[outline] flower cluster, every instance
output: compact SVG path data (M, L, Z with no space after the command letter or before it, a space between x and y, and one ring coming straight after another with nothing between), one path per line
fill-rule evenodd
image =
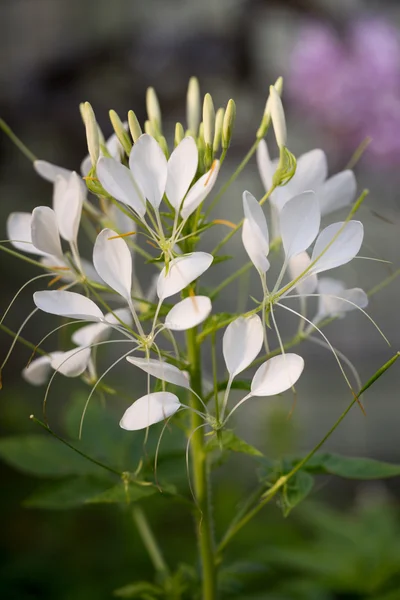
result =
M36 263L59 289L35 291L33 298L36 309L83 325L72 334L73 348L65 352L53 351L31 361L22 374L33 385L46 384L57 372L68 377L80 377L92 387L88 401L115 363L99 376L97 372L96 349L109 342L113 331L119 338L111 341L125 345L126 351L116 362L124 360L148 374L147 394L133 402L121 418L120 427L129 430L145 429L185 408L196 412L205 424L216 430L224 428L234 411L252 396L274 396L294 387L304 368L303 357L285 351L274 312L278 307L297 315L309 328L299 327L303 336L317 330L321 320L339 316L354 308L364 309L368 296L359 288L347 289L341 282L319 275L349 262L359 253L364 233L362 224L352 218L363 198L354 204L357 186L352 171L345 171L327 179L327 160L322 150L313 150L296 160L288 149L285 119L281 98L282 80L272 85L254 148L266 194L259 202L248 190L243 193L244 220L239 224L210 219L203 206L212 193L231 141L235 116L234 100L215 112L211 95L205 94L202 112L198 80L191 78L187 99L187 129L177 122L172 152L163 134L161 112L154 89L147 90L147 117L144 134L133 111L129 112L127 122L123 123L113 110L110 114L115 133L106 142L89 103L80 106L90 152L81 164L81 175L39 159L33 164L38 174L53 184L53 206L37 206L32 213L12 213L7 221L8 237L17 254L30 253L37 256ZM203 231L222 224L234 228L228 238L241 228L243 245L261 280L262 297L247 313L223 319L214 318L211 294L199 293L198 280L216 261L218 251L204 252L196 247ZM222 350L228 377L221 400L216 393L216 406L211 410L206 398L193 389L191 360L175 339L177 332L198 331L198 345L224 327ZM249 385L249 393L227 413L230 392L234 379L247 368L260 364ZM141 256L155 269L146 293L142 292L134 263ZM283 266L274 284L268 280L269 254L283 247ZM348 218L321 228L321 216L350 205ZM198 407L189 406L168 389L168 384L188 390L198 398ZM280 158L271 161L264 138L272 122ZM305 299L311 296L319 297L318 313L311 320L307 316ZM84 234L93 245L90 261L81 256L78 242ZM270 331L274 328L280 345L274 350L270 348ZM291 298L300 298L300 313L285 304ZM161 391L152 391L151 377L160 381ZM270 228L262 206L269 200ZM157 252L150 253L139 241L143 240ZM161 334L171 343L170 347L160 343ZM322 331L325 344L331 347Z

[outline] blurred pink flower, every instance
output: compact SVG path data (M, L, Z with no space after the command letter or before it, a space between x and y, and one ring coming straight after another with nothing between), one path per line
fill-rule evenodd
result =
M351 152L368 136L373 140L365 156L371 164L396 165L400 163L400 36L396 28L385 20L374 18L365 18L350 23L343 37L327 24L315 22L304 26L295 45L291 58L289 72L286 79L289 97L296 108L333 133L341 147Z

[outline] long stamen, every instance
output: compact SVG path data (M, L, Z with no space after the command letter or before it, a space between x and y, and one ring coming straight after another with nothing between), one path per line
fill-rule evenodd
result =
M5 358L3 362L0 367L0 389L2 389L2 372L13 350L21 332L30 319L34 316L39 309L35 308L26 318L21 325L17 332L15 337Z

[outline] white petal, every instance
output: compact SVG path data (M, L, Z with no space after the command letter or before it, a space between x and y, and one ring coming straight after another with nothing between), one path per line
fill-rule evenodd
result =
M268 360L260 366L254 376L251 386L251 396L272 396L283 392L291 388L298 380L304 368L304 362L303 358L296 354L287 353L287 354L274 357Z
M133 146L129 159L129 165L133 175L144 195L153 207L158 208L164 194L167 180L167 160L161 148L155 139L151 136L147 134L143 134Z
M34 360L30 363L28 367L24 368L22 372L22 377L29 383L36 386L41 386L48 382L50 375L52 371L51 364L51 355L46 356L42 356Z
M219 173L220 165L220 161L215 160L210 170L201 177L193 186L189 191L184 201L181 213L182 218L186 219L193 213L209 194L215 185Z
M107 150L111 157L119 161L120 161L124 153L124 149L115 133L114 133L106 140L106 146ZM128 122L123 122L123 126L127 132L129 128Z
M41 310L48 313L80 320L95 321L102 321L103 315L101 311L93 301L83 295L68 291L56 290L54 291L39 291L34 293L33 297L35 305Z
M279 216L282 241L285 253L287 259L297 255L306 250L312 244L319 232L320 222L321 217L317 195L313 192L304 192L288 201L282 209Z
M325 215L348 205L353 201L356 195L357 185L354 173L350 170L346 170L335 175L327 180L318 191L318 197L320 204L321 214Z
M212 309L211 300L205 296L189 296L177 304L170 310L165 319L165 325L168 329L176 331L181 331L193 328L203 322L209 315Z
M227 369L232 378L248 367L258 355L261 349L263 342L263 328L261 320L257 314L246 318L240 317L234 321L226 328L223 338L223 354Z
M188 389L190 389L190 385L188 375L186 372L181 371L173 365L165 362L154 359L139 358L128 356L127 361L141 369L152 376L163 381Z
M59 175L68 179L72 172L72 171L43 160L35 160L33 164L35 170L41 177L50 182L54 183Z
M57 223L56 213L49 207L45 206L34 208L32 215L31 228L31 235L34 246L40 251L46 254L62 258L63 254Z
M160 299L164 299L181 291L202 274L209 268L213 260L213 256L204 252L197 252L180 256L170 261L168 273L165 266L161 272L157 284L157 294Z
M263 273L267 272L269 270L270 264L266 256L269 251L269 245L265 245L265 240L258 235L259 231L253 229L248 219L244 219L242 230L242 241L246 251L250 259L253 263L257 270Z
M266 142L263 138L258 144L256 156L257 160L257 164L259 172L265 191L268 191L272 186L273 175L275 174L276 166L271 160Z
M89 346L96 343L107 340L110 336L113 330L111 326L104 322L102 323L94 323L80 328L79 330L75 331L71 338L74 344L81 346ZM125 308L119 308L114 311L114 313L109 313L105 315L105 321L111 324L121 324L116 317L117 316L126 324L130 326L132 322L132 315L129 309Z
M59 352L53 353L51 364L52 368L67 377L76 377L82 374L87 368L90 358L91 352L90 348L75 348L66 352Z
M83 272L89 280L102 284L104 284L104 282L98 274L92 263L88 260L84 258L81 258L80 260Z
M266 219L262 208L254 196L246 190L243 194L243 200L244 216L250 223L252 229L259 230L258 235L259 238L263 239L265 251L268 256L269 248L269 233Z
M7 236L14 247L21 251L36 254L43 254L32 245L31 228L32 214L25 212L13 212L8 216L7 223Z
M63 258L59 257L46 255L40 259L40 263L44 265L54 272L54 274L61 277L60 281L67 282L76 281L76 275L72 270L69 265Z
M120 422L120 427L129 431L144 429L151 425L164 420L177 412L181 405L177 396L168 392L156 392L144 396L140 398L129 407L124 414Z
M129 169L112 158L101 157L97 164L96 172L100 182L104 189L113 197L134 209L142 219L146 212L146 204L140 188Z
M192 181L196 173L198 164L198 152L196 144L192 137L185 137L178 145L172 153L168 161L168 176L165 190L169 201L174 208L178 210L184 197L187 192Z
M307 252L303 252L289 259L288 268L291 280L295 279L303 273L311 264L311 260ZM318 284L318 279L316 274L310 271L303 278L297 282L295 287L298 293L302 295L305 295L314 293Z
M318 292L322 295L319 299L318 314L318 320L328 316L335 316L356 309L356 307L365 308L368 304L368 297L362 289L358 288L345 289L343 282L330 278L321 278L318 285Z
M129 304L131 301L132 275L132 257L128 246L122 238L108 239L119 235L110 229L104 229L97 237L94 248L93 255L93 263L99 275L107 285L126 299Z
M362 223L358 221L349 221L338 236L338 232L342 227L344 222L334 223L327 227L321 232L316 241L311 258L314 262L325 249L331 243L329 247L313 267L312 271L316 273L324 271L346 264L356 256L360 249L363 239L364 231Z
M80 170L82 177L84 177L88 176L92 168L92 163L90 155L88 154L82 161L80 166Z
M83 187L82 180L76 172L72 172L66 183L57 178L53 198L53 207L57 217L58 227L62 238L69 242L75 242L77 238L81 216L83 203L85 196L85 188Z
M270 86L270 103L271 117L276 139L278 146L282 147L286 146L287 132L284 112L282 102L280 97L274 86Z

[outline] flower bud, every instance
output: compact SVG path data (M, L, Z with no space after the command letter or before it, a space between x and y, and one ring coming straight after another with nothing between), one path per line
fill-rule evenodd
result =
M132 138L135 143L142 134L142 130L140 126L139 122L134 111L130 110L128 113L128 119L129 127Z
M201 103L200 96L200 89L198 79L195 77L190 77L187 93L187 123L190 134L195 137L197 136L200 122Z
M179 122L177 122L175 128L174 146L176 147L183 139L185 137L185 133L182 124Z
M284 146L280 146L280 157L279 161L278 166L273 176L272 182L274 187L283 186L287 184L292 178L296 172L297 162L295 156Z
M157 140L162 150L167 159L169 158L169 150L166 138L163 136L159 136Z
M228 102L223 122L222 135L222 147L225 151L228 149L231 141L236 115L236 106L234 100L230 99Z
M284 111L281 99L274 86L270 86L271 112L271 117L276 139L279 148L285 147L287 140L287 132Z
M206 146L212 147L214 137L215 117L215 112L213 103L211 95L207 93L204 98L203 109L204 138Z
M144 124L144 129L146 134L150 135L156 139L157 139L157 132L152 122L148 120L146 120Z
M216 115L215 124L215 130L213 144L213 152L216 153L219 151L220 143L221 143L222 131L224 116L225 113L224 108L219 108L217 111Z
M271 95L269 95L266 103L263 116L262 121L258 130L256 134L257 139L262 139L266 134L268 130L271 120ZM279 77L274 85L275 89L280 96L282 95L283 85L283 78Z
M110 110L109 115L113 128L116 134L118 139L125 151L128 157L132 148L132 143L126 130L118 115L114 110Z
M83 108L83 113L84 121L86 129L86 134L88 149L92 164L94 166L96 165L100 155L100 147L98 127L93 109L89 102L85 102Z
M157 96L155 91L153 87L148 87L146 94L146 108L149 121L151 122L155 130L161 132L162 128L161 110Z

